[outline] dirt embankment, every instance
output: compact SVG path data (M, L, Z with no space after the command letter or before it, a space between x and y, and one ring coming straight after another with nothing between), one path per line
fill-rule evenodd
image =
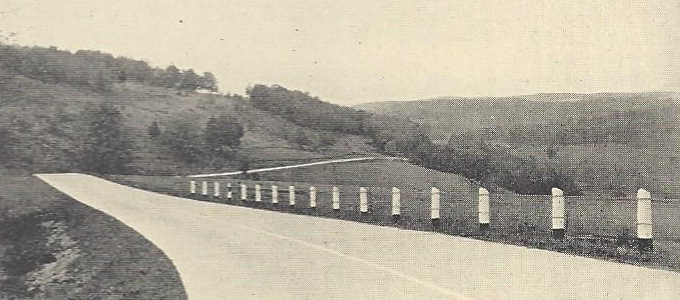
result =
M172 263L159 249L133 230L109 216L84 205L63 195L34 177L18 177L0 176L0 191L0 299L187 299L178 273Z

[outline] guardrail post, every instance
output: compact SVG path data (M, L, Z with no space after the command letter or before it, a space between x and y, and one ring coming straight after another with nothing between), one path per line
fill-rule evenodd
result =
M309 206L311 209L315 209L317 205L316 200L316 188L312 186L312 187L309 188Z
M289 191L288 189L289 195L289 204L291 207L295 206L295 187L291 185L290 187L289 185Z
M196 193L196 181L192 181L194 180L190 181L190 194L195 195Z
M558 188L552 188L551 192L552 196L552 234L553 238L558 239L563 239L565 235L565 210L564 195L562 190Z
M205 181L203 181L202 184L202 196L207 197L208 195L208 183Z
M271 194L272 200L271 198L272 204L277 205L278 203L278 188L276 185L272 185L271 190Z
M368 213L368 204L367 189L364 187L360 187L360 212L363 214Z
M440 191L437 187L432 187L431 190L431 218L433 225L435 228L439 228L440 224Z
M246 201L247 199L247 185L243 184L241 184L241 199L242 201Z
M400 195L400 191L397 187L393 187L392 190L392 217L394 222L398 221L401 217L401 206Z
M231 200L233 195L232 194L232 185L231 183L227 183L227 199L230 200Z
M488 231L490 227L490 207L489 190L480 187L478 191L478 216L479 220L480 230L484 231Z
M339 210L340 208L339 190L337 187L333 187L332 190L332 206L333 210Z
M259 184L256 184L255 187L255 202L261 202L261 188Z
M214 182L214 196L215 198L219 198L220 196L220 183L218 182Z
M652 235L652 217L651 198L651 194L647 191L643 189L639 189L637 193L637 240L638 246L640 250L650 250L653 248Z

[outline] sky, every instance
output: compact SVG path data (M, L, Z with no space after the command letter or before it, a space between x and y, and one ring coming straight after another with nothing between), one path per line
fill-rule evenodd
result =
M152 66L164 67L172 63L182 69L192 68L199 72L210 71L217 76L221 92L243 94L247 86L255 84L277 84L293 89L303 90L324 100L345 105L375 101L424 99L442 96L497 96L557 92L615 92L680 91L680 1L585 1L581 0L529 1L440 0L414 1L351 0L339 1L304 0L294 1L235 0L231 1L195 0L102 1L0 0L0 29L5 36L13 32L10 42L25 45L55 46L66 50L91 49L148 61Z

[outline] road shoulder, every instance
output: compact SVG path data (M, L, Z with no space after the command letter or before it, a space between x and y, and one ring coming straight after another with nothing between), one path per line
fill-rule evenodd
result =
M0 294L0 298L7 299L187 299L177 270L163 252L135 231L112 217L82 204L64 195L35 177L25 176L0 176Z

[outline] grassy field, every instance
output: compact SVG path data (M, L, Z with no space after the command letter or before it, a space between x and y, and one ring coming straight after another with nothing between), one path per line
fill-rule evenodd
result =
M490 232L480 230L477 213L477 185L454 175L443 173L438 175L432 171L405 163L381 161L375 162L319 167L313 170L307 168L277 173L263 173L258 180L227 178L218 179L222 186L220 199L212 197L214 179L207 179L210 197L200 196L201 179L197 180L198 195L189 194L189 178L162 176L108 176L108 179L132 186L177 196L290 213L310 215L356 221L415 230L438 231L443 233L568 253L641 265L680 271L680 241L675 239L655 241L655 251L639 252L634 245L634 238L623 229L630 227L612 224L621 228L621 234L610 236L576 235L578 227L568 233L568 237L562 241L550 238L550 196L521 196L506 192L492 192L492 222ZM430 189L433 185L441 189L441 218L436 224L430 220ZM391 186L398 186L401 190L401 218L395 221L391 215ZM363 215L359 211L359 185L368 188L369 213ZM338 186L340 193L340 210L332 210L332 186ZM317 191L317 208L309 209L309 186L314 186ZM288 185L294 185L296 192L296 204L293 208L288 203ZM279 205L271 204L271 185L277 185L279 190ZM254 202L254 184L261 184L262 203ZM248 185L247 201L241 201L240 183ZM583 222L583 212L571 210L567 213L574 214L574 221ZM226 199L228 182L232 184L233 199Z
M0 299L187 299L181 281L171 261L156 247L136 232L113 218L71 199L34 177L10 176L2 175L0 179L0 264Z
M442 172L417 166L407 162L387 160L324 165L293 169L267 172L259 174L259 180L301 182L319 184L331 184L353 186L367 186L396 187L406 190L428 191L433 185L443 190L468 194L472 191L476 191L479 186L475 183L464 177L455 174ZM501 189L495 189L496 192L507 192Z

